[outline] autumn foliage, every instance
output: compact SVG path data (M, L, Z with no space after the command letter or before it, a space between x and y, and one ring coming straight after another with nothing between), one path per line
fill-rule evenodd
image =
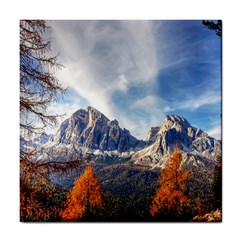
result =
M70 161L65 163L49 162L38 161L33 161L34 154L33 152L25 153L25 158L20 160L20 221L24 222L27 221L51 221L58 218L60 207L59 201L64 197L64 191L59 191L49 177L50 174L54 172L55 173L64 174L67 170L71 170L79 168L81 161L79 160ZM55 202L58 205L54 206Z
M159 177L159 182L160 186L155 195L152 201L150 208L150 214L154 217L165 215L170 214L168 215L178 216L183 213L183 209L187 204L188 199L184 193L185 187L185 183L188 178L189 172L187 171L183 171L182 166L182 156L180 150L177 145L172 155L167 161L165 167L164 171L162 173L160 179Z
M66 207L62 213L62 220L65 221L76 221L80 219L88 212L94 212L94 210L99 208L102 207L103 203L102 192L99 180L98 179L95 175L93 170L91 166L89 165L88 165L84 173L76 180L75 181L73 189L70 191L67 197L66 203Z

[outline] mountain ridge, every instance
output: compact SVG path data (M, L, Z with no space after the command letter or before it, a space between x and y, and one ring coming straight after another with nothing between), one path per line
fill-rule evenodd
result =
M146 165L152 167L163 167L166 160L177 143L183 152L184 160L187 164L192 164L197 166L214 164L217 155L221 154L221 143L217 140L211 137L201 129L193 127L185 118L175 114L167 115L160 126L151 128L145 141L139 140L132 135L129 130L121 128L117 120L110 120L98 110L92 107L84 109L80 109L72 114L69 118L62 122L56 134L51 137L48 142L43 145L39 148L40 153L40 159L46 160L51 159L58 161L66 161L89 156L96 159L102 158L117 157L130 160L133 164Z
M67 119L62 123L54 139L54 141L58 143L73 144L77 142L84 147L97 150L97 149L105 151L106 150L110 151L117 150L121 152L127 151L132 148L136 148L140 143L141 145L141 140L137 140L134 136L131 135L129 130L120 128L118 121L115 119L111 121L104 115L101 112L94 108L89 106L86 110L80 109L74 113Z

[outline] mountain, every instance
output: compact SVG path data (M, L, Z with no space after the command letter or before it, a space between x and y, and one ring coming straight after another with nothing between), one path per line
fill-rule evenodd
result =
M101 183L103 190L108 192L114 207L117 206L118 211L122 214L121 219L126 221L140 219L147 219L151 199L159 185L158 178L161 174L158 168L163 168L167 158L172 152L177 143L182 151L184 168L191 168L191 174L187 183L189 190L194 198L200 196L204 199L211 199L212 185L214 167L216 164L216 156L221 154L221 142L216 140L200 129L194 127L183 117L176 115L167 115L160 126L152 127L149 131L145 141L139 140L132 136L129 131L120 127L117 120L110 120L96 109L90 106L86 109L80 109L63 122L55 135L50 136L49 140L44 144L36 148L39 154L38 161L50 161L65 162L77 159L85 159L85 161L90 162L97 176ZM49 177L56 185L66 189L72 189L75 180L83 173L85 164L80 164L77 169L70 169L63 173L56 171L51 172ZM128 213L133 213L131 217Z
M194 127L184 118L180 116L176 115L167 115L163 121L160 127L152 128L149 132L147 140L148 140L148 146L140 150L133 154L132 158L136 164L148 165L162 167L166 159L172 152L177 143L178 144L183 153L183 158L184 162L188 165L196 165L205 166L214 163L217 155L221 154L221 146L220 142L211 137L200 129Z
M28 139L23 137L22 135L20 138L20 150L24 152L31 151L43 145L48 142L48 141L52 136L51 134L49 135L44 132L36 136L32 139Z
M109 119L93 107L89 107L85 110L81 109L77 111L68 119L63 122L59 130L53 140L56 144L77 144L83 147L91 149L106 151L112 151L116 150L120 152L128 151L136 148L141 145L141 142L131 135L129 131L125 129L121 129L117 120L110 121Z
M149 130L146 140L147 141L151 142L155 140L155 136L156 136L160 128L161 127L153 127Z
M50 134L47 134L44 132L42 133L38 136L36 136L33 140L33 144L37 145L38 146L42 145L48 142L48 140L54 135Z
M96 109L92 107L88 107L87 109L81 109L72 114L69 118L64 121L55 135L49 139L49 140L41 149L41 158L46 159L50 158L55 160L62 161L72 160L78 158L91 154L98 155L102 155L107 152L110 155L129 154L138 150L145 146L145 142L141 140L138 140L130 134L129 130L121 128L117 120L110 121L108 118Z
M129 131L120 127L117 120L110 121L109 119L96 109L91 106L86 109L80 109L74 113L62 123L56 134L51 137L46 143L39 148L40 158L44 160L67 161L85 157L98 162L102 162L111 164L115 162L131 162L131 164L154 167L163 167L167 157L172 153L174 147L178 144L183 153L183 159L186 165L201 166L210 166L215 165L216 156L221 154L221 143L198 128L193 127L185 118L177 115L167 115L160 126L151 128L145 141L139 140L132 136Z

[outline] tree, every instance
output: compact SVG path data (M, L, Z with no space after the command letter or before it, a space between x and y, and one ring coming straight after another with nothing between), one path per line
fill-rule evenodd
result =
M101 188L100 183L98 179L95 175L93 170L91 166L87 165L85 172L75 181L74 186L70 191L67 197L66 203L66 207L62 213L62 219L65 221L75 221L79 220L84 217L87 219L91 215L96 214L97 209L102 207L103 203L102 189Z
M222 37L222 21L220 20L214 21L216 22L212 21L208 21L204 20L202 22L203 25L211 30L214 30L215 31L217 36Z
M213 188L213 200L214 204L213 204L214 209L220 208L221 210L222 206L222 158L220 155L217 160L218 160L217 164L214 170Z
M176 146L172 154L166 162L164 171L162 173L159 179L160 186L155 195L152 201L150 208L150 213L153 217L157 217L161 220L177 220L171 218L178 218L183 213L183 209L187 204L188 200L184 192L185 190L185 183L188 178L189 171L183 171L182 166L182 155L178 146Z
M77 160L69 161L65 163L52 162L48 162L38 161L36 162L32 159L31 152L25 154L25 158L20 161L20 220L24 222L29 221L51 221L59 219L61 206L61 202L65 197L65 192L61 188L61 192L55 184L53 184L50 177L53 172L65 173L70 169L76 169L80 167L81 160Z
M47 109L60 95L66 93L55 76L55 71L63 66L58 61L58 55L50 56L51 48L51 40L46 38L52 29L46 25L46 21L42 20L20 20L20 133L22 140L26 137L31 137L35 134L40 133L48 126L54 126L57 122L58 115L47 115ZM20 153L20 221L46 220L46 207L44 204L45 199L50 201L50 193L53 192L54 186L48 178L52 171L66 172L70 168L75 168L79 167L80 160L69 161L65 163L53 162L33 161L37 156L35 150L30 151L26 148L21 148Z
M61 86L58 79L54 76L56 69L63 67L58 61L58 55L50 56L51 48L51 40L45 39L47 34L50 32L51 28L46 25L46 21L42 20L20 20L20 123L21 133L30 135L34 133L39 133L47 126L52 126L56 124L58 115L47 115L47 107L56 100L59 94L65 93L65 90ZM38 126L33 122L38 122Z

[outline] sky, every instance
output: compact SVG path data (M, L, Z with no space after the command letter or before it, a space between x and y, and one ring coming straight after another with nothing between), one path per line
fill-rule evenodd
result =
M59 60L65 67L55 73L64 87L68 88L68 94L48 109L50 113L66 114L65 118L69 117L72 113L81 108L91 106L96 108L111 120L117 119L121 127L130 130L131 134L140 139L145 139L150 128L156 126L160 126L165 116L169 114L176 114L184 117L195 127L200 128L214 138L220 139L221 135L221 38L216 36L215 32L204 27L200 21L192 20L137 21L131 20L107 21L81 20L77 21L69 20L58 20L49 22L53 30L52 35L53 50L60 53Z

